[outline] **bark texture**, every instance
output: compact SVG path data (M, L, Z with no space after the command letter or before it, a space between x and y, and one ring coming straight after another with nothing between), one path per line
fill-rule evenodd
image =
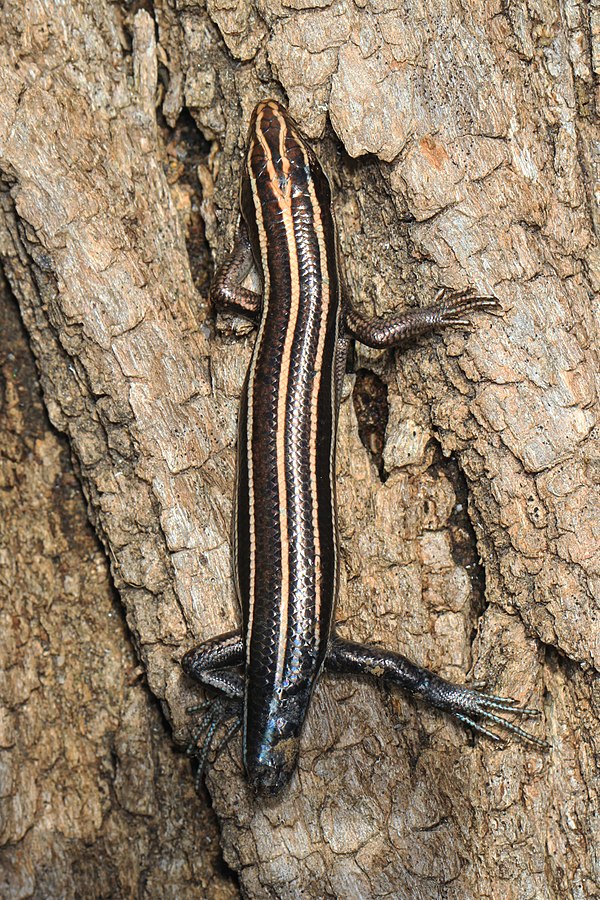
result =
M66 442L51 427L44 410L31 354L14 300L2 280L0 298L0 376L2 415L0 422L0 519L3 527L0 554L1 625L1 805L0 894L3 898L148 897L190 898L199 896L224 900L239 896L234 876L221 863L218 828L206 805L195 795L188 761L175 752L160 709L149 693L110 580L106 556L88 522L79 481L73 471Z
M322 679L306 726L299 774L280 802L256 802L244 784L237 741L215 762L208 779L226 858L247 897L555 898L600 896L597 771L600 562L600 447L597 429L599 356L598 139L599 12L594 3L332 3L158 0L149 8L98 3L3 5L0 57L0 253L34 351L51 422L68 437L96 532L102 542L148 684L183 744L191 727L184 708L199 696L177 664L191 644L231 628L238 619L230 575L229 537L237 402L253 339L206 315L206 247L219 260L229 247L236 216L239 165L250 110L263 96L284 96L332 175L342 257L356 304L378 313L429 300L439 284L493 294L502 302L502 317L479 317L473 331L449 333L393 355L358 350L342 407L338 469L343 570L338 615L343 636L381 642L457 681L470 677L543 711L535 730L553 743L546 756L514 741L499 749L405 699L361 682ZM5 544L7 657L2 735L4 833L8 896L233 896L231 882L211 875L216 853L205 849L202 808L191 797L191 773L173 757L155 708L129 674L136 669L123 626L89 600L96 588L108 603L105 562L87 531L85 553L72 548L84 530L74 501L60 506L62 539L40 520L34 567L31 539ZM48 485L67 464L56 438L45 431L32 452ZM26 442L6 391L8 463ZM100 752L121 730L136 778ZM373 392L390 414L384 442L379 417L369 429L368 400ZM8 505L37 509L35 498L8 478ZM62 637L44 642L56 609L69 609ZM37 612L19 595L36 576ZM92 867L88 848L103 845L107 853ZM67 705L71 729L58 728ZM52 585L43 604L43 571ZM83 686L101 683L105 697Z

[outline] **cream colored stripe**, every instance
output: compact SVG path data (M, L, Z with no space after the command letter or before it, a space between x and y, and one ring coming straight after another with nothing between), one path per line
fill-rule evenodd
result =
M262 314L259 330L256 340L248 376L247 453L249 504L249 524L250 552L248 628L246 638L246 664L250 663L250 637L252 630L255 604L256 574L256 536L254 480L253 471L253 417L254 381L257 362L262 344L268 310L270 289L270 281L267 240L260 200L258 196L256 181L251 172L250 161L256 135L260 133L261 112L257 117L255 134L248 144L247 165L254 202L261 257L263 280ZM246 725L244 721L244 736L246 732Z
M288 130L286 121L276 107L271 108L279 124L279 149L285 182L281 185L269 146L261 128L265 105L258 113L254 138L261 142L273 194L279 206L287 240L291 289L289 321L285 337L279 376L276 442L281 547L282 591L280 611L276 683L281 683L285 658L290 596L288 501L285 456L285 410L287 401L292 351L299 313L300 289L298 261L291 193L290 165L285 146ZM315 556L315 634L318 643L320 636L320 622L322 578L318 513L317 476L317 432L318 402L322 372L322 359L326 336L326 324L331 301L327 263L327 250L320 207L313 182L309 181L309 193L313 210L313 219L320 257L322 293L315 365L317 372L312 384L310 407L310 476ZM269 273L267 261L267 240L255 178L251 177L256 212L264 279L264 308L249 377L248 412L248 451L250 519L250 590L248 636L251 632L254 612L256 580L255 574L256 556L256 543L254 505L254 484L252 466L253 410L253 382L258 355L262 339L269 292ZM335 420L336 412L335 365L332 371L332 414ZM307 167L309 162L302 140L297 138ZM334 478L332 449L330 456L330 477ZM332 509L332 520L335 526L335 509ZM246 650L249 662L249 639ZM248 161L252 150L252 142L248 152Z
M279 507L279 526L281 545L281 568L282 574L279 630L275 684L281 684L286 651L290 593L289 542L285 449L285 414L292 348L297 324L300 296L299 274L292 205L291 182L289 178L290 164L285 149L287 123L278 110L273 110L279 124L279 150L285 182L282 191L279 179L266 138L259 132L258 136L264 148L267 169L280 210L288 247L286 256L289 262L291 291L288 323L280 365L278 392L276 443Z
M320 206L315 189L313 178L308 180L308 189L313 211L313 224L317 239L320 259L321 291L320 317L317 350L315 362L316 376L313 380L310 407L310 472L313 519L313 530L315 550L315 608L314 621L316 646L320 642L322 575L320 537L318 517L317 450L318 400L321 383L323 356L326 333L326 326L330 303L330 282L327 264L327 251ZM308 167L309 161L302 146L302 151ZM330 470L332 465L330 459Z

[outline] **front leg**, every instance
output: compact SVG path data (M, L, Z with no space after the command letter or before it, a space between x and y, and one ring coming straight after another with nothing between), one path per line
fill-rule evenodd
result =
M539 711L516 706L516 700L484 694L464 686L452 684L426 669L419 667L400 654L370 645L363 645L344 640L333 635L325 665L328 671L345 674L366 675L377 678L409 691L429 704L451 715L463 723L495 741L500 741L499 737L481 722L494 724L530 743L545 749L549 746L546 741L536 737L497 713L505 713L526 716L540 716Z
M369 347L383 349L395 347L407 340L433 332L448 326L467 326L471 323L467 317L470 313L482 310L494 311L501 308L496 298L474 296L473 291L454 292L448 293L446 288L442 288L435 297L432 305L422 308L411 308L396 315L368 319L347 303L344 307L345 326L347 333Z
M216 308L236 313L257 322L262 305L261 295L242 286L243 281L249 273L253 266L253 258L251 246L244 221L240 217L233 250L218 269L211 284L210 293L210 300Z

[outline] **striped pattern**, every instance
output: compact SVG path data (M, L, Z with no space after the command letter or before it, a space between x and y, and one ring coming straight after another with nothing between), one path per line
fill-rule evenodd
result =
M294 754L312 691L326 654L337 587L337 559L334 481L340 303L329 186L321 167L283 107L271 100L258 104L251 121L240 202L255 256L263 275L263 304L259 330L243 396L239 430L238 480L235 523L236 577L244 615L247 678L244 717L244 757L249 774L263 768L284 776Z
M334 481L338 394L344 369L346 337L340 335L341 307L329 186L318 162L284 109L273 100L257 106L252 118L241 195L242 216L234 252L217 273L211 291L211 299L261 321L240 409L236 503L234 522L235 578L244 613L244 631L225 634L189 651L181 661L185 672L225 695L202 720L206 736L198 757L200 778L218 724L244 710L244 760L250 785L259 793L277 795L289 781L297 764L300 734L315 682L324 663L330 671L371 675L401 687L493 739L490 722L538 746L546 748L548 744L505 719L503 713L534 715L534 710L516 707L515 701L480 694L466 687L453 685L395 653L330 637L337 586L337 556ZM411 309L390 318L369 320L346 306L343 331L374 347L391 347L408 338L453 325L466 325L470 311L499 308L496 299L480 297L469 291L447 295L443 290L430 307ZM264 299L239 285L252 256L262 272ZM245 677L226 671L245 662Z

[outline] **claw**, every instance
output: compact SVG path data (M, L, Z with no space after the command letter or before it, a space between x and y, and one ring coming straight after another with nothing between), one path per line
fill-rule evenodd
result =
M186 707L186 714L192 715L198 712L202 712L212 705L211 704L215 701L214 700L210 699L201 704Z
M456 718L471 729L484 735L493 741L498 744L504 744L503 738L485 727L480 723L461 714L457 714Z
M220 728L229 718L235 719L227 728L223 736L215 748L215 757L219 754L241 726L241 718L237 707L217 697L216 700L209 700L200 705L188 708L187 712L205 712L192 734L190 743L187 749L187 755L197 760L198 766L195 781L195 789L199 792L204 779L209 755L213 747L215 736Z
M529 732L492 711L496 710L521 716L540 718L542 713L536 709L517 706L514 698L506 698L493 695L479 694L474 692L474 697L476 704L472 714L492 723L527 742L543 749L550 749L550 744L546 741L531 734ZM497 741L501 739L478 721L455 710L453 716L476 730Z
M436 296L432 308L437 308L439 318L437 323L442 326L447 325L465 327L472 325L471 319L465 318L465 314L482 310L489 311L502 309L496 298L479 296L471 289L448 293L444 287Z

